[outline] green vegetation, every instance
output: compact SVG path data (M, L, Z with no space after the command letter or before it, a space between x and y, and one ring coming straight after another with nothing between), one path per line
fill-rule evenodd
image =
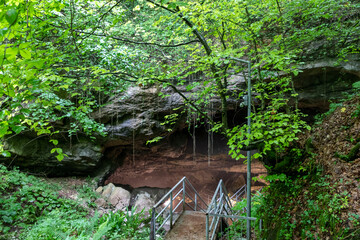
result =
M184 99L186 107L177 109L163 119L168 131L172 131L177 120L187 114L188 124L208 123L211 128L227 137L231 156L238 160L243 158L242 149L259 149L253 157L261 160L273 175L268 177L271 182L268 190L260 198L259 208L254 208L254 214L264 220L264 234L279 239L305 238L312 239L325 237L344 238L350 233L339 214L347 207L348 192L335 192L336 186L322 170L322 163L305 162L308 157L312 157L310 144L303 149L298 145L299 134L311 129L298 107L298 98L293 81L305 62L323 58L331 58L345 62L349 56L359 54L359 18L360 2L350 0L247 0L239 1L217 0L192 1L162 0L128 0L124 1L90 0L36 1L0 0L0 155L11 158L11 151L5 143L15 135L27 133L45 136L54 147L51 151L60 162L66 157L59 145L59 140L84 135L94 139L107 134L105 126L93 119L92 114L108 103L111 98L130 87L156 87L161 96L161 89L170 88ZM18 237L30 239L68 238L99 239L105 234L110 239L142 238L149 230L135 231L145 220L136 215L121 212L102 216L89 216L89 207L59 197L53 188L49 189L45 183L15 171L10 172L1 166L0 231L4 238ZM232 126L228 117L228 98L242 99L246 94L246 87L233 82L232 75L239 74L246 81L250 74L246 66L232 60L238 58L251 62L251 75L253 98L251 135L247 125ZM329 157L352 162L359 153L359 137L349 134L352 150L349 154L338 153ZM331 103L329 112L317 119L319 123L342 107L347 111L342 103ZM350 116L356 120L360 115L360 106L358 102ZM360 220L354 212L349 221L354 224ZM219 122L210 117L212 110L219 114ZM220 103L217 109L210 109L216 98ZM89 196L89 189L84 189L84 196L94 200L94 195ZM179 89L184 86L190 93L186 96ZM163 140L163 136L158 136L148 143ZM352 85L357 92L360 85L358 81ZM295 205L300 207L290 211Z
M105 104L110 97L124 90L129 86L149 86L170 87L185 99L187 109L177 111L188 114L193 118L200 118L212 125L213 129L229 137L230 154L237 159L243 158L239 151L262 142L261 151L254 157L260 157L273 150L283 152L297 139L296 134L310 127L302 120L303 114L298 110L295 90L293 86L292 76L298 76L302 62L324 56L333 57L343 60L350 54L357 53L358 14L359 4L348 0L281 1L260 1L256 0L236 1L181 1L165 0L99 1L95 0L79 1L64 0L39 2L34 0L24 1L1 1L0 20L0 69L0 103L1 107L0 138L0 150L4 156L10 156L10 152L3 148L7 138L25 131L34 131L39 135L47 135L55 148L54 152L60 161L66 156L56 147L58 135L63 128L59 129L58 123L64 124L69 136L84 134L92 136L96 133L107 134L104 126L91 118L91 113ZM252 67L253 91L258 104L254 104L252 135L246 133L246 126L230 128L227 113L228 97L241 98L245 93L245 88L234 91L230 87L232 74L241 74L247 78L247 67L233 61L233 57L251 61ZM216 122L208 116L209 105L214 97L220 100L221 121ZM185 84L188 91L196 89L191 96L184 96L177 88ZM320 47L310 47L316 42Z
M309 172L301 176L280 178L276 180L272 180L268 189L264 195L262 201L262 205L255 214L264 221L264 235L270 238L281 239L292 239L296 238L305 239L323 239L327 237L338 239L343 239L347 234L350 228L343 228L343 220L341 215L341 211L348 206L348 192L336 193L336 184L332 183L331 176L323 175L320 169L316 168Z
M333 183L331 176L322 174L322 169L315 168L310 171L305 173L303 168L300 176L292 177L284 174L276 175L270 175L265 178L271 183L260 193L253 195L252 202L252 216L257 218L256 222L251 225L258 240L259 239L324 239L328 237L335 239L344 239L352 236L350 233L350 228L343 228L345 221L355 226L359 225L360 216L354 214L346 220L342 217L341 213L349 204L349 194L346 190L338 194L336 190L337 185ZM240 234L246 233L246 225L244 219L231 226L228 232L228 239L232 239ZM235 205L234 210L241 211L241 215L246 216L246 212L242 211L246 205L246 198ZM260 231L259 224L260 218L262 221L262 230Z
M100 216L98 212L93 213L96 206L85 203L97 197L93 190L91 192L89 186L84 186L79 191L79 198L77 201L60 197L58 191L63 187L56 184L50 184L33 176L30 176L15 170L8 171L4 166L0 165L0 239L25 239L27 240L54 239L145 239L149 234L148 219L144 217L142 213L135 213L134 210L127 212L119 211L115 213L110 213Z

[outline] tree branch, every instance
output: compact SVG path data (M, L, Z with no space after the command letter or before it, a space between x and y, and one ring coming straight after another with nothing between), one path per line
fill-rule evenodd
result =
M177 14L178 17L182 19L183 22L191 29L193 33L198 39L202 45L206 52L207 56L211 56L212 51L208 43L205 38L197 29L194 24L181 13L179 8L176 9L178 10L173 10L166 7L157 3L152 0L146 0L149 2L168 11L172 13ZM228 127L227 118L227 106L226 93L226 89L223 84L217 71L216 64L212 63L211 62L210 67L211 70L214 75L215 81L218 89L218 93L221 100L221 104L222 122L225 129L229 128Z
M194 43L198 43L201 41L197 40L190 40L192 41L177 44L169 45L164 45L156 43L146 42L138 42L131 40L119 37L114 36L110 36L111 38L125 42L137 44L142 45L154 45L159 47L163 47L167 48L167 47L171 48L173 47L177 47Z
M113 39L125 42L130 43L141 45L152 45L160 47L169 48L177 47L194 43L198 43L201 41L197 40L192 40L190 41L177 44L163 45L163 44L148 42L140 42L124 38L116 36L111 36L104 34L98 34L90 32L90 33L78 30L77 32L80 33L86 34L103 37L109 37Z

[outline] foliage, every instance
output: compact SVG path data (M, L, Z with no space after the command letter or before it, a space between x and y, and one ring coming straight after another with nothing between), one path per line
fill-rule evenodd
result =
M33 228L23 234L25 240L46 239L76 239L78 240L93 239L145 239L149 234L149 228L144 228L140 229L141 224L145 221L141 214L137 214L133 211L124 213L120 211L113 213L106 214L101 217L97 214L88 219L77 215L76 212L68 212L52 211L51 213L41 218Z
M260 222L261 218L259 218L259 208L262 207L264 197L261 192L256 192L258 193L253 194L251 198L251 216L257 219L251 222L252 234L252 238L256 239L260 239L261 231L260 226ZM246 228L247 220L239 219L230 226L226 231L226 239L240 239L246 237ZM237 212L237 215L241 216L246 217L247 212L246 211L247 203L247 199L243 197L243 199L236 203L234 207L233 206L233 211Z
M170 87L184 98L189 109L215 126L218 131L224 133L228 130L231 154L237 159L242 157L239 150L260 140L264 142L264 151L276 147L282 150L295 140L296 133L307 127L301 119L302 115L297 108L296 94L292 84L291 76L296 76L303 61L321 56L334 56L344 60L348 54L357 53L358 14L359 4L348 0L337 2L331 0L297 1L261 1L257 0L235 1L162 1L158 0L104 1L89 0L85 1L12 1L6 2L0 13L0 47L1 51L0 68L0 104L1 108L0 137L2 143L11 135L30 130L49 135L57 134L56 124L60 122L68 127L69 136L84 133L91 136L96 132L107 134L104 126L91 118L91 113L103 105L110 96L124 90L131 84L142 86L157 84L163 87ZM230 87L230 75L237 74L250 75L246 67L231 59L235 57L250 61L252 65L253 92L257 94L253 107L256 113L253 117L254 126L251 136L246 136L246 126L229 129L227 115L228 97L242 97L245 89L234 89ZM208 110L213 98L220 98L221 106L216 111L221 112L221 122L216 122L210 118ZM185 97L177 88L183 85L194 93ZM315 49L311 46L315 42L321 46ZM3 152L7 157L10 152ZM289 129L285 124L293 126Z
M263 219L264 225L263 237L267 238L286 239L292 239L297 238L306 239L322 239L327 237L339 239L343 238L349 230L342 226L343 220L340 212L348 206L348 192L337 192L336 185L332 181L330 176L323 176L321 169L315 169L311 172L308 172L302 175L294 177L288 176L280 181L271 181L269 186L263 194L260 207L256 207L257 211L254 216Z
M94 216L90 215L90 207L96 207L90 204L84 207L84 200L93 201L98 197L91 188L85 184L79 191L80 193L78 201L63 198L59 197L58 191L62 188L58 185L51 185L33 176L30 176L15 170L8 171L4 166L0 165L0 177L1 181L0 186L0 239L9 239L13 238L20 239L85 239L107 239L143 239L149 235L148 219L142 213L135 213L135 208L128 212L118 212L106 214L100 217L96 212Z
M0 165L1 180L0 189L1 199L0 216L2 220L0 226L0 230L2 234L8 234L15 229L23 229L29 224L34 224L39 217L46 215L54 210L58 210L66 212L71 211L76 211L78 216L84 217L88 212L76 202L61 198L59 198L58 193L49 187L45 182L37 180L35 177L21 173L17 170L7 171L4 166Z

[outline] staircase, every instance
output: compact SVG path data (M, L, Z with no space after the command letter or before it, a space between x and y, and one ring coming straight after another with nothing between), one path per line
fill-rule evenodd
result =
M206 238L205 225L206 221L206 217L205 213L196 211L185 211L180 217L177 221L173 228L166 234L164 239L167 240L185 240L183 239L192 240L205 240Z
M256 218L248 218L236 215L232 209L232 203L222 180L221 179L216 189L211 202L209 205L203 200L193 186L185 176L152 208L150 240L154 240L159 238L167 240L212 240L216 239L221 224L231 225L235 221L242 220L241 227L246 226L246 221L255 222ZM241 233L236 239L243 239L244 234ZM238 197L243 193L235 195Z

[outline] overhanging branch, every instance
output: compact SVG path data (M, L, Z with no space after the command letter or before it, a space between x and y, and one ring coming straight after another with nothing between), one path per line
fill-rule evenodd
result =
M175 44L162 44L150 42L141 42L124 38L116 36L112 36L104 34L100 34L89 32L79 31L79 30L76 32L88 35L91 35L103 37L109 37L113 39L129 43L141 45L151 45L166 48L172 48L186 45L201 42L198 40L193 40L186 42Z

